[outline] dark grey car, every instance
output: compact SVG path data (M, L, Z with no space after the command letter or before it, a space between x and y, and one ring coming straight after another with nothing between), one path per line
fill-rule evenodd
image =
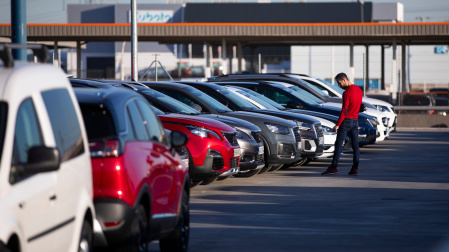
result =
M247 112L236 112L231 110L219 102L208 95L193 87L182 84L170 82L142 82L146 85L170 96L192 107L196 107L204 113L209 114L216 114L228 116L245 120L256 125L261 129L264 146L265 159L266 165L261 169L260 174L268 170L273 171L282 167L282 165L295 163L301 160L301 137L299 127L291 121L272 116Z

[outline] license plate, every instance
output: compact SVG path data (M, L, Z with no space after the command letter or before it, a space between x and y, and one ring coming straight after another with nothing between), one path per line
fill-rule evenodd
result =
M319 145L324 145L324 137L319 137Z
M259 150L258 153L259 155L264 153L264 146L259 146Z
M240 149L238 148L239 149L234 149L234 157L239 157L240 155Z

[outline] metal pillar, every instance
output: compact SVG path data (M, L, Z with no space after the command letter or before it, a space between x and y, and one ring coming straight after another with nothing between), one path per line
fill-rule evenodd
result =
M27 37L26 14L26 0L12 0L11 3L11 42L14 44L21 44L25 45L27 42ZM27 48L20 48L18 49L13 49L12 53L14 59L23 61L27 61Z
M76 74L76 78L82 78L81 73L81 66L82 68L81 59L81 43L82 42L78 41L76 43L76 61L77 67Z
M136 7L136 0L131 0L131 68L132 72L131 75L132 79L137 81L138 79L137 55L138 49L137 50L138 45L137 44L138 40L137 33L137 28Z
M366 52L365 65L366 65L365 72L366 70L365 77L365 85L364 96L366 96L366 90L369 89L369 79L370 81L369 74L369 45L365 45Z
M207 42L205 45L204 52L206 62L205 66L205 77L207 78L211 77L211 63L210 50L210 46Z
M385 49L384 45L381 45L381 81L381 90L385 90Z
M392 49L392 82L390 90L393 92L393 95L397 95L396 94L399 90L398 82L397 77L397 56L396 39L393 40Z
M227 50L226 40L224 37L222 40L222 74L224 74L224 75L228 73L227 69L228 65L227 64Z
M239 42L237 44L237 50L238 66L238 73L241 74L242 74L242 44L243 43Z
M406 81L407 80L406 75L407 68L406 70L406 45L404 41L403 41L401 45L401 77L402 91L407 92L409 92L410 91Z
M349 74L348 78L349 76L349 81L352 83L354 83L354 45L352 42L350 45L350 65Z
M56 39L54 42L53 59L53 65L59 67L60 67L59 50L58 46L58 42Z

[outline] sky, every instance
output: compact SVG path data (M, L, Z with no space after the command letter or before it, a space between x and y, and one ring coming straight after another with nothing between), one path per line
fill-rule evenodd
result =
M27 23L67 23L66 4L113 4L118 3L123 4L130 3L131 0L26 0L27 16ZM379 3L386 2L401 2L404 6L404 22L421 22L422 19L425 22L436 22L449 21L449 0L404 0L400 1L386 0L372 0L367 2ZM15 0L0 0L0 23L10 23L11 13L11 6L10 2ZM183 2L180 0L136 0L138 4L143 3L147 4L152 3ZM337 1L327 0L306 0L306 2L358 2L355 0L341 0ZM257 0L238 0L235 2L244 3L257 2ZM211 0L191 0L192 3L211 2ZM280 3L285 2L285 0L270 0L274 3ZM290 2L298 2L301 0L290 0Z

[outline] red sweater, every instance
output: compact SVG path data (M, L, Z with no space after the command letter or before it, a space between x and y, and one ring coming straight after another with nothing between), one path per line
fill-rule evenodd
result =
M354 84L352 84L347 88L343 94L343 96L342 109L340 114L339 119L336 125L338 126L342 123L345 118L356 119L358 119L358 115L362 101L362 91L359 87Z

